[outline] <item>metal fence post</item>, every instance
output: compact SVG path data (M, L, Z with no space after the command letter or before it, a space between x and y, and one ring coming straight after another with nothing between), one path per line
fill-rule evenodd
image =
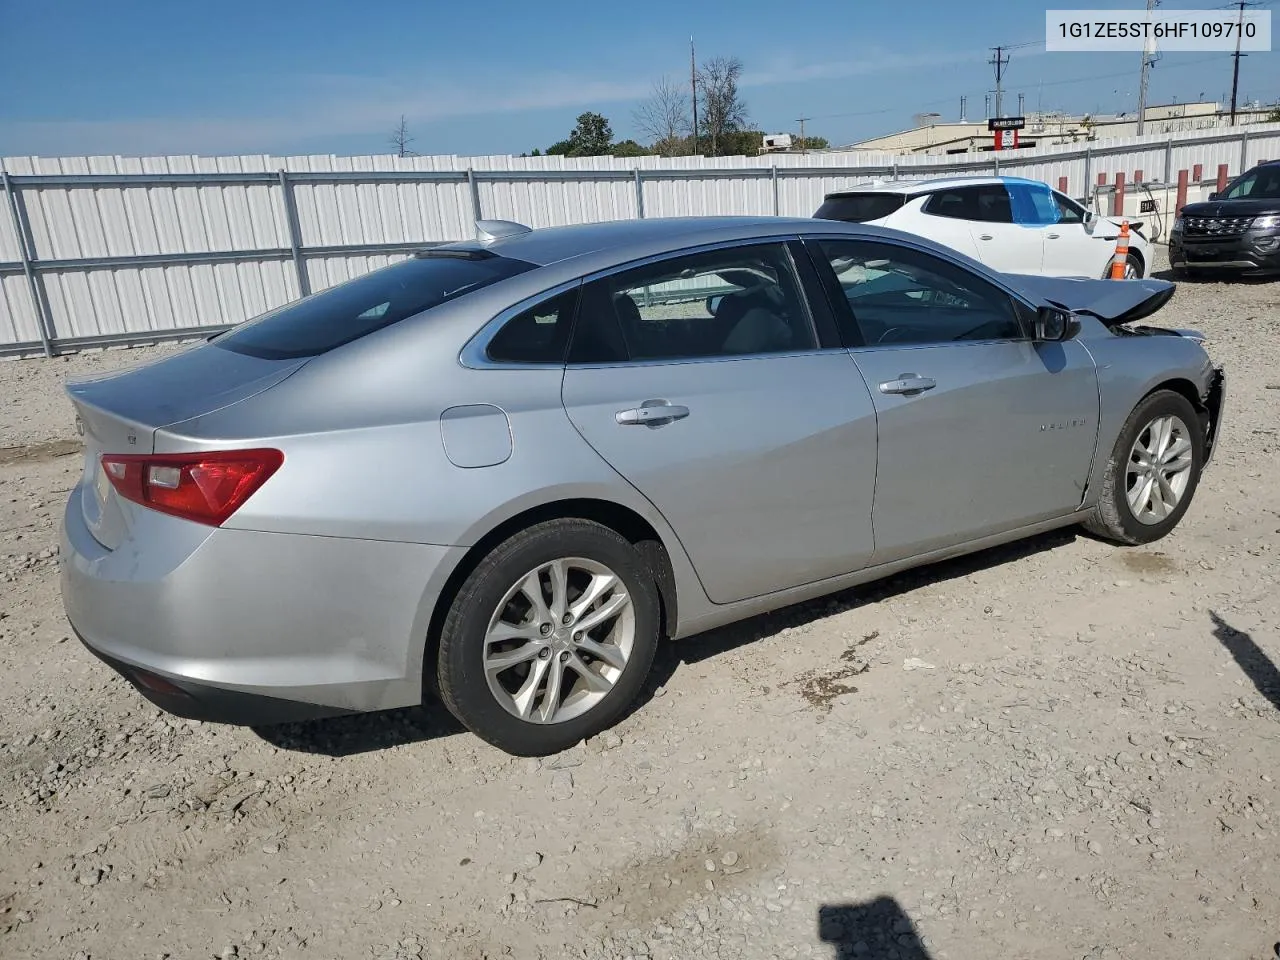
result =
M34 268L34 242L30 232L24 204L20 198L8 171L0 171L18 245L20 258L37 320L37 327L45 357L53 357L54 326L51 313L41 282Z
M780 215L780 200L779 191L778 170L776 164L771 164L771 173L773 204L773 213L776 217Z
M635 194L637 213L638 218L642 219L645 218L644 196L641 170L638 166L634 171Z
M1173 156L1174 144L1171 136L1166 143L1164 162L1164 169L1163 182L1166 186L1172 181L1173 175Z
M1243 174L1248 168L1248 156L1249 134L1247 126L1241 127L1241 145L1240 166L1239 173Z
M469 185L472 209L473 222L479 221L483 219L480 197L478 189L478 185L473 168L469 167L466 170L466 178ZM479 234L479 228L477 227L477 237Z
M995 177L1000 175L1000 166L999 151L993 151L994 173Z
M300 229L294 192L285 169L280 168L278 174L290 243L291 254L295 269L300 297L308 297L311 292L309 280L301 248Z
M1084 159L1084 175L1083 179L1086 199L1091 198L1093 194L1092 158L1092 147L1086 145Z

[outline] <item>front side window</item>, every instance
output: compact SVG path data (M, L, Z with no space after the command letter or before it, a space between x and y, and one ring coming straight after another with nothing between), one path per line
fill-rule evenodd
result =
M219 347L267 359L290 359L317 356L424 311L497 282L535 268L534 263L481 253L455 254L441 251L412 257L338 285L242 324L210 341Z
M1053 198L1058 208L1059 222L1065 224L1080 224L1084 222L1084 210L1077 204L1062 194L1054 191Z
M570 362L604 362L706 358L778 353L816 349L817 341L800 286L785 243L766 243L683 255L595 280L584 287Z
M850 310L841 321L854 327L844 331L846 343L864 343L869 346L914 345L1023 338L1024 332L1011 297L993 284L960 267L923 252L894 244L857 240L820 240L812 245L819 258L831 267Z

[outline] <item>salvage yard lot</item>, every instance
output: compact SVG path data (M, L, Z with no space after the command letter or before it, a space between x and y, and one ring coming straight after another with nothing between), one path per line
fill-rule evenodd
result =
M1211 355L1228 367L1227 420L1221 446L1181 527L1153 547L1121 550L1068 531L929 568L682 642L661 654L644 705L610 733L552 759L514 759L463 733L439 706L257 732L184 721L159 713L77 644L64 620L57 590L57 521L81 464L63 377L153 357L161 347L0 364L0 956L43 958L623 958L1028 958L1267 957L1280 935L1280 588L1277 584L1280 484L1280 284L1186 283L1153 322L1204 329Z

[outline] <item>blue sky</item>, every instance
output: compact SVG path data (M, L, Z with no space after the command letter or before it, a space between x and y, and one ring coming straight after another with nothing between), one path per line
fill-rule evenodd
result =
M931 110L956 120L961 94L968 94L970 118L982 115L984 94L994 87L988 46L1043 41L1045 5L1024 0L797 0L663 0L578 6L568 0L472 3L311 1L304 3L227 0L218 3L60 0L26 3L5 3L0 30L0 155L315 153L360 154L391 152L388 138L401 113L407 116L414 149L422 153L518 153L562 139L584 109L605 113L619 139L636 135L631 113L658 77L688 78L689 35L696 38L699 59L734 54L744 61L743 93L753 124L771 132L796 132L795 117L810 116L807 131L840 144L910 126L912 114ZM1139 53L1044 53L1042 44L1014 49L1007 76L1008 114L1022 92L1029 110L1115 111L1136 106ZM1149 103L1229 96L1232 63L1228 54L1167 53L1152 72ZM1271 101L1280 95L1280 58L1268 52L1242 60L1241 95ZM1141 1L1081 0L1052 7L1136 9ZM1164 0L1163 9L1218 7L1217 0Z

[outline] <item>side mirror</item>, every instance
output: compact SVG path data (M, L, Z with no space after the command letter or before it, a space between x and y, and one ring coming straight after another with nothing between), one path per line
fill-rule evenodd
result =
M1207 199L1210 201L1214 201L1221 198L1221 194L1217 191L1212 191L1214 192L1210 192Z
M1040 341L1056 342L1069 340L1077 334L1080 328L1079 321L1067 312L1053 306L1041 306L1038 311L1035 321L1035 340Z

